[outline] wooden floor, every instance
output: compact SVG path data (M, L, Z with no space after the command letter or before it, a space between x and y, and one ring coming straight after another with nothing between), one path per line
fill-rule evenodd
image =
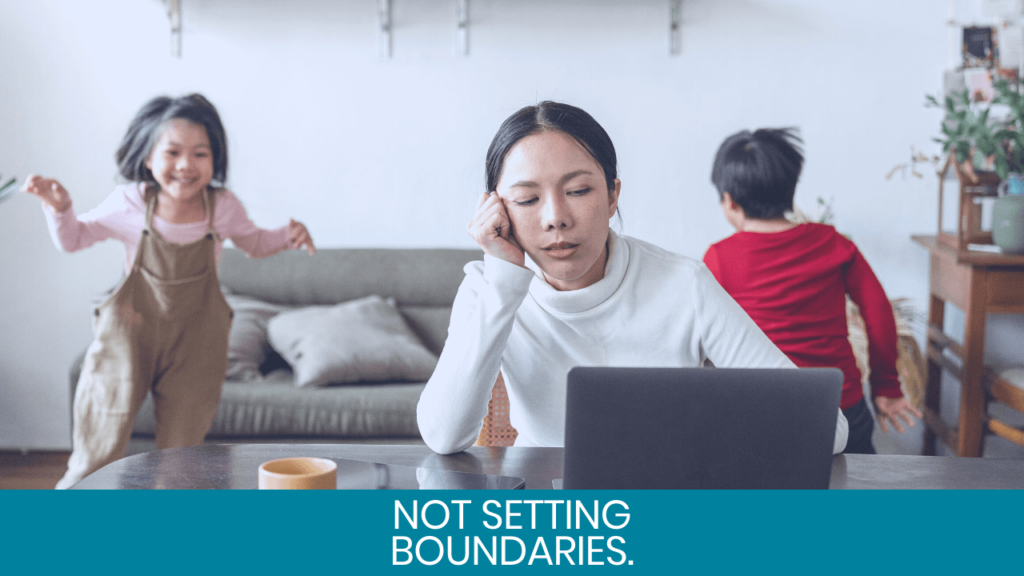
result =
M63 475L67 468L67 462L71 452L65 451L37 451L24 454L19 451L0 451L0 489L52 489Z

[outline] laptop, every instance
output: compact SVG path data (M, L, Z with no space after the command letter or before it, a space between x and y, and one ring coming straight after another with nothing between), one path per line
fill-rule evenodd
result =
M828 489L837 416L843 380L842 371L832 368L770 369L576 367L568 373L566 408L563 489Z

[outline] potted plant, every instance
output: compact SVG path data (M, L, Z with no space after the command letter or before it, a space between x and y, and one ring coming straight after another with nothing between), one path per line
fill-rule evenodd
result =
M1024 253L1024 193L1024 149L1024 98L1019 83L1011 83L1004 78L998 78L994 84L995 95L990 106L972 101L967 90L947 96L941 104L934 96L927 96L927 106L943 108L946 113L941 126L942 137L933 139L942 145L944 156L948 158L945 170L952 164L962 188L969 185L976 191L983 187L998 195L993 208L993 222L992 241L1005 253ZM941 157L913 154L910 163L897 166L888 176L909 166L912 173L918 175L914 167L921 162L939 163ZM968 226L972 239L976 225L981 223L972 221Z
M980 106L971 102L968 91L964 90L959 93L947 96L941 105L933 95L926 96L928 106L944 108L945 114L941 127L942 137L933 139L942 145L943 151L946 155L954 155L958 166L975 181L978 172L991 172L998 168L1008 167L1008 163L999 161L1001 145L1001 132L1005 131L1005 127L990 117L990 108Z
M997 95L992 103L1005 105L1009 111L1006 121L1006 127L996 134L1001 139L1006 153L996 155L996 169L1003 181L999 188L999 196L993 206L993 241L1004 253L1017 254L1024 254L1024 175L1020 175L1024 162L1024 96L1021 92L1019 83L1011 84L1001 77L995 84Z

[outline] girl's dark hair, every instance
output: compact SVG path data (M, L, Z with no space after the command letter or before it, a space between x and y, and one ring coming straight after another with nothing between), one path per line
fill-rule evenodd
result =
M227 178L228 158L225 132L217 110L205 97L199 94L191 94L180 98L156 97L145 104L133 118L116 154L116 158L120 174L129 181L140 182L153 186L157 185L152 173L145 163L150 156L158 138L163 124L173 119L183 119L205 128L210 142L213 165L212 186L224 186Z
M499 128L488 149L485 164L487 193L494 191L501 176L506 155L517 142L526 137L547 130L559 131L571 137L583 147L597 162L603 169L609 191L614 191L617 174L617 162L615 150L610 137L595 119L582 109L567 104L549 101L544 101L534 106L524 107L505 120Z
M726 191L741 208L749 219L772 219L781 217L792 208L796 185L800 175L804 158L800 146L802 142L795 128L759 129L752 133L745 130L728 137L720 147L714 161L711 179L718 191L720 200Z

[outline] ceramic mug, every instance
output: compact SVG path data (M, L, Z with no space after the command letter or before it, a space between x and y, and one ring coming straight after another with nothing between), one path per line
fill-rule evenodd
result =
M269 461L259 465L258 480L258 488L263 489L335 489L337 484L336 475L337 466L334 461L322 458L304 457L296 457Z

